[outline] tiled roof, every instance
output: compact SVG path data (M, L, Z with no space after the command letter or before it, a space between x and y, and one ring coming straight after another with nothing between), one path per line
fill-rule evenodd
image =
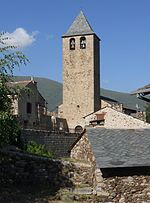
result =
M63 35L63 37L68 36L78 35L89 34L94 34L94 33L90 25L82 11L81 10L78 16L77 16L72 24L69 28L67 32Z
M150 129L116 129L96 128L87 128L87 132L97 163L100 168L110 168L125 167L146 166L150 166Z

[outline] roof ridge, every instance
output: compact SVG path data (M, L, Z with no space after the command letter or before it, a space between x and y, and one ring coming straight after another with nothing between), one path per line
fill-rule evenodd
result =
M17 83L15 84L19 83L23 83L30 82L33 80L24 80L20 81L12 81L8 83Z
M94 34L94 32L92 28L84 14L82 10L80 12L71 25L68 30L63 36L65 37L66 36L78 35L87 34Z

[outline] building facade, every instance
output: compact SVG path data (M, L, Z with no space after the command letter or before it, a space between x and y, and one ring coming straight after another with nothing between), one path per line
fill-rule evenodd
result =
M23 128L42 128L47 129L45 128L50 128L50 118L48 118L47 113L47 104L45 100L38 90L37 87L37 83L33 80L26 80L28 81L24 81L12 82L8 84L9 86L16 87L20 92L19 97L17 96L13 98L12 107L13 115L14 115L19 118L20 123Z

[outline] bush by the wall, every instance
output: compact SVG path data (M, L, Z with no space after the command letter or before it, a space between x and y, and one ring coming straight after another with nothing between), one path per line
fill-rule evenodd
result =
M34 141L30 141L27 143L26 150L29 154L30 153L36 154L42 156L48 157L49 158L53 158L53 153L47 150L46 149L44 145L40 144L38 144Z

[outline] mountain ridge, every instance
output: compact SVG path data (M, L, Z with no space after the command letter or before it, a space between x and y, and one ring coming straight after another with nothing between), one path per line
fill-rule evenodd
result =
M49 111L56 111L58 107L58 106L62 104L62 93L63 89L62 87L62 83L46 78L40 77L34 77L34 79L37 83L37 87L42 96L43 96L48 104L48 106L47 106ZM127 108L137 110L137 104L139 108L139 109L143 111L144 111L146 104L146 102L137 98L136 95L130 95L129 93L119 92L111 90L103 89L105 88L100 88L101 98L105 100L111 100L117 102L122 103L125 108ZM16 81L29 80L32 78L29 76L14 76L14 80Z

